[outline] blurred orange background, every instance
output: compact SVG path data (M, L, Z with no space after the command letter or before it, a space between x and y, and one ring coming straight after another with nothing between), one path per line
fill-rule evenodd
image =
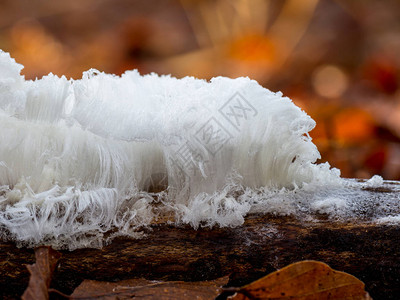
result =
M137 68L141 73L155 72L180 77L190 75L207 79L220 75L229 77L248 76L273 91L281 91L317 121L317 127L310 133L322 156L321 161L329 161L331 165L340 168L344 177L370 178L375 173L387 179L400 179L400 0L301 0L85 0L53 1L43 0L0 0L0 47L25 66L23 73L28 80L50 73L79 79L83 71L93 68L110 73L122 74L125 70Z

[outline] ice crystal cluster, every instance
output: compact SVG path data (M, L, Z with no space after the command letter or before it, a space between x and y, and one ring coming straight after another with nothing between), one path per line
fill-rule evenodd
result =
M308 115L280 93L274 93L260 86L256 81L245 78L232 79L219 77L207 81L188 77L180 79L153 74L142 76L136 71L128 71L120 77L93 70L86 71L80 80L70 80L50 74L34 81L26 80L20 73L23 67L12 59L9 54L0 52L0 237L28 246L47 244L60 248L98 247L116 235L139 236L142 229L158 219L166 219L177 224L189 224L195 228L202 226L237 226L243 223L245 215L251 212L262 212L311 216L312 212L324 213L334 218L345 218L362 209L362 205L351 203L340 194L349 193L357 184L340 179L338 170L330 168L328 164L315 164L320 155L308 134L316 124ZM388 216L385 210L381 215Z

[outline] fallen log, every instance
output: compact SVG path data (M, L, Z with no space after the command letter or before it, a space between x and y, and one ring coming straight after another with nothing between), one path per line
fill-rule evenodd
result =
M61 251L62 255L50 286L66 294L70 294L85 279L105 281L115 281L134 278L193 281L210 280L230 274L229 286L241 286L296 261L305 260L317 260L327 263L334 269L350 273L364 282L367 290L373 299L395 299L400 293L400 229L398 225L384 225L367 222L336 222L322 218L317 221L307 221L290 217L252 214L246 217L245 223L241 226L233 228L203 228L196 230L188 226L177 227L165 224L155 224L146 230L146 235L143 239L115 238L111 244L101 249L81 249L73 251ZM33 249L17 248L11 241L0 245L0 298L5 299L14 299L20 297L28 284L29 276L26 264L31 264L35 261ZM373 193L386 193L391 191L378 189Z

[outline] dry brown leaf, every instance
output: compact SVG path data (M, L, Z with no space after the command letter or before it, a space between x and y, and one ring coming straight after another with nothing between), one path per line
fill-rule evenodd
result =
M196 299L200 300L205 299L215 299L222 291L222 286L227 284L229 277L223 277L213 281L193 282L171 281L172 282L155 281L151 281L143 279L133 279L116 282L105 282L89 280L83 281L75 290L71 296L71 298L100 299L106 300L119 299L132 299L132 297L137 297L144 300L153 299L167 300L168 299Z
M260 299L282 299L313 300L336 299L361 300L371 299L364 289L364 283L353 276L346 273L333 270L327 265L323 263L315 261L302 261L287 266L239 289L235 295L229 298L235 300Z
M35 256L36 260L35 264L27 265L27 268L31 275L30 278L29 283L27 288L22 296L22 300L36 300L49 299L48 289L51 281L52 275L56 267L58 261L61 256L61 254L50 247L43 246L35 249Z

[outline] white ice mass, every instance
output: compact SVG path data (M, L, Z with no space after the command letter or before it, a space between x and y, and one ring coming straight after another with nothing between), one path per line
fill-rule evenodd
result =
M247 213L260 212L312 218L313 214L326 214L333 219L342 220L354 217L394 221L399 214L398 193L394 192L382 202L378 193L373 194L374 183L384 185L381 178L375 178L367 184L341 179L338 170L330 168L328 164L315 164L320 155L308 134L316 124L308 115L280 93L274 93L260 86L256 81L245 78L232 79L217 76L208 82L190 77L180 79L153 74L142 76L136 71L128 71L120 77L93 70L84 73L81 80L69 80L51 74L35 81L27 81L20 74L22 67L8 53L0 51L0 238L28 246L47 244L57 248L99 247L116 235L140 236L141 230L159 218L166 219L176 224L189 224L195 228L202 226L237 226L242 224ZM399 190L398 185L387 183L392 191Z

